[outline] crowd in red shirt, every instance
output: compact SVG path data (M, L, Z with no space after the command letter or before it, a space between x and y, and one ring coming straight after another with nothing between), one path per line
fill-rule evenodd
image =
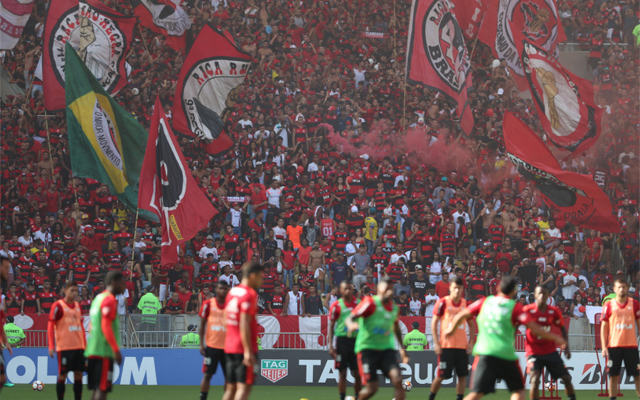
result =
M494 293L501 275L518 275L524 303L536 283L544 284L569 316L582 317L581 305L596 304L608 293L617 269L638 287L638 125L638 47L617 45L634 39L627 34L639 2L633 1L618 9L617 2L559 2L568 35L589 48L597 101L606 110L599 143L585 154L563 164L565 169L590 174L610 197L621 226L617 234L582 231L551 210L527 181L513 171L505 158L501 118L508 109L542 134L532 101L521 97L504 65L493 69L491 50L478 41L474 46L472 61L473 87L469 94L476 128L469 138L459 130L454 101L420 86L404 86L405 53L410 3L386 1L247 2L214 0L211 4L198 1L182 4L192 17L191 38L206 22L229 34L255 59L226 127L237 145L223 157L209 158L198 139L178 139L195 179L220 212L206 230L180 248L180 264L164 268L160 261L161 228L139 220L134 235L135 213L125 209L103 184L90 179L72 179L64 114L49 115L45 123L41 81L30 83L41 51L46 3L38 3L17 47L3 53L3 67L28 94L2 97L0 157L0 240L3 252L12 258L16 287L3 287L9 314L39 311L33 300L46 292L59 296L67 278L79 282L84 309L101 289L101 279L109 269L127 272L133 306L148 279L156 288L166 284L184 305L182 312L196 312L202 299L211 296L210 286L222 278L234 286L243 263L253 259L263 261L266 273L259 306L265 313L282 308L294 281L306 295L315 286L323 297L320 313L335 299L337 278L351 279L357 271L352 263L357 248L366 245L370 261L360 281L359 296L374 292L379 273L387 273L398 282L397 302L405 305L403 313L428 313L427 296L444 296L451 273L465 278L467 299L476 299ZM163 44L164 38L142 27L126 59L132 68L128 86L114 97L148 129L157 93L170 120L174 89L183 57ZM380 133L378 145L391 149L404 143L406 129L417 130L441 149L442 157L418 160L409 153L378 160L345 152L329 135L331 129L358 149L368 146L365 133L380 122L387 129ZM106 0L107 5L131 16L130 6ZM617 242L623 254L621 265L612 266Z

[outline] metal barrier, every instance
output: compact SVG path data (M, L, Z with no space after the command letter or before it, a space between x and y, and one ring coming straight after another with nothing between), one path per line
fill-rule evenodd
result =
M24 330L25 336L25 343L20 347L26 347L30 348L35 347L48 347L48 334L46 330ZM120 331L121 345L124 347L131 347L129 337L127 333L123 330Z
M301 333L296 333L286 332L284 333L265 333L259 335L261 347L264 349L298 349L321 350L328 350L328 345L325 335L319 332Z

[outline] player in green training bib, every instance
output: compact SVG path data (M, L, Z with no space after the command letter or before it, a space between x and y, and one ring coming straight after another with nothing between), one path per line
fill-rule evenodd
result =
M405 392L402 387L398 356L396 349L396 340L402 344L402 337L398 323L398 309L393 300L393 282L388 278L383 278L377 286L377 295L365 298L351 313L346 320L345 324L349 333L358 332L355 343L355 350L358 355L358 364L360 377L364 386L357 396L358 400L365 400L374 396L378 389L377 370L380 369L386 377L390 379L394 387L396 400L405 400ZM409 359L405 350L401 347L400 352L402 363L408 363ZM357 318L358 322L353 321Z
M470 318L477 316L478 336L472 353L477 357L474 363L473 388L464 400L479 400L485 395L495 391L495 384L498 379L504 380L508 388L512 393L511 400L523 400L525 395L524 386L524 380L515 351L515 336L517 326L522 324L529 328L533 334L549 340L553 340L564 348L566 342L562 337L545 331L524 312L522 304L514 300L517 290L517 281L513 276L507 276L500 283L498 296L490 296L477 301L456 315L444 333L448 336L452 336L460 324Z
M93 391L92 400L103 400L107 398L107 393L111 391L114 361L121 365L122 357L120 350L120 331L116 296L125 292L125 277L120 271L110 271L105 278L106 289L93 300L90 310L90 332L84 356L88 359L88 388Z
M357 331L348 336L348 330L345 324L346 319L358 304L358 300L354 297L354 288L352 283L346 280L341 282L340 287L341 298L333 303L330 308L330 325L328 331L329 353L334 359L334 367L339 370L339 376L338 387L340 399L344 400L346 395L347 375L347 369L351 370L355 380L354 385L356 396L362 388L355 351L355 347Z

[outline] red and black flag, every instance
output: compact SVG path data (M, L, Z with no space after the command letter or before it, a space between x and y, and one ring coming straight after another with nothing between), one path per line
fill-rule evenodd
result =
M178 79L173 110L173 128L183 134L199 137L204 143L205 151L212 156L222 155L231 149L234 143L226 132L225 124L238 99L239 87L244 80L252 60L251 56L241 51L219 31L207 24L202 29L197 36L185 59Z
M413 83L418 83L440 92L455 100L458 104L457 111L460 118L460 126L467 135L471 133L474 121L471 108L467 98L467 90L471 83L469 55L465 42L463 33L459 25L453 10L452 3L448 0L413 0L408 42L407 61L407 80Z
M483 19L487 9L488 4L487 0L451 0L454 5L454 11L458 22L467 41L470 41L476 38Z
M523 38L518 44L519 52L525 78L541 122L551 142L559 148L578 154L592 146L598 140L601 124L602 109L596 105L594 98L593 87L590 82L573 74L567 70L547 51L531 43Z
M517 77L522 77L524 73L517 48L517 33L523 34L529 42L549 52L555 57L559 55L558 44L567 40L566 39L555 0L490 0L478 34L479 39L491 48L496 58L505 59L508 65L516 74L516 80L519 86L523 83ZM522 86L520 90L526 90Z
M563 219L581 228L593 229L603 232L619 232L619 225L614 215L610 200L593 179L592 175L585 175L562 170L556 159L538 135L512 113L506 112L503 125L505 143L509 158L514 164L523 177L532 181L545 200L547 204L561 215Z
M177 249L180 244L193 238L201 230L206 228L209 222L218 212L198 186L189 169L182 152L166 118L161 102L157 97L140 177L138 203L139 208L150 211L158 216L163 227L162 240L162 265L171 264L178 262L178 254Z
M186 32L191 28L191 22L188 14L183 8L169 0L132 0L132 4L134 13L139 19L141 24L146 27L157 33L163 34L166 39L166 44L178 52L183 53L186 48Z
M127 85L125 57L129 49L133 35L135 19L124 16L108 8L97 0L52 0L49 6L45 26L43 57L43 89L45 108L49 110L60 110L66 107L64 94L65 64L65 45L68 41L84 63L108 94L114 94Z

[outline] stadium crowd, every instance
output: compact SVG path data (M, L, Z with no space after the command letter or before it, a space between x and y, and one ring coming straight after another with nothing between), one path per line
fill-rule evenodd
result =
M203 300L211 296L213 283L221 279L237 285L242 264L253 259L263 262L265 271L259 304L262 312L285 315L325 315L343 279L353 281L359 297L372 293L379 277L386 274L396 282L394 290L403 315L431 315L436 299L447 294L451 275L463 276L468 300L494 293L501 276L514 275L520 279L520 300L528 304L534 285L543 284L567 317L584 318L584 305L600 305L618 273L628 278L637 299L639 259L638 234L639 165L637 44L638 1L560 1L559 7L568 38L587 48L599 105L606 109L600 142L586 154L562 165L567 169L592 174L611 199L620 221L620 231L614 235L576 228L544 204L539 194L506 161L500 121L506 109L513 111L538 132L543 133L531 100L521 97L503 62L496 67L490 49L479 42L468 43L472 53L473 87L469 94L475 119L475 132L467 138L459 129L454 102L426 88L404 84L405 49L411 1L363 1L263 2L214 0L210 3L195 0L182 4L192 17L192 37L206 22L229 34L255 60L225 128L235 140L234 150L216 159L205 154L198 139L180 138L181 147L201 188L220 212L206 229L179 250L180 262L173 266L161 266L161 227L141 220L96 180L72 178L64 113L45 116L41 84L33 75L41 52L47 2L39 2L18 46L3 53L3 68L27 94L2 97L0 164L0 241L3 254L13 259L13 283L2 288L8 315L47 312L69 279L81 285L81 305L87 314L93 297L103 290L106 271L123 270L127 276L126 312L137 312L137 301L149 290L161 299L164 313L197 313ZM126 59L132 68L128 85L115 98L148 129L157 92L169 117L182 56L162 44L165 38L141 27ZM378 146L390 149L404 141L406 129L420 132L442 151L442 156L419 160L411 151L376 160L366 154L366 133L384 125ZM332 131L363 152L355 154L336 145ZM108 0L107 5L131 16L130 7ZM617 248L624 254L620 265L612 266Z

